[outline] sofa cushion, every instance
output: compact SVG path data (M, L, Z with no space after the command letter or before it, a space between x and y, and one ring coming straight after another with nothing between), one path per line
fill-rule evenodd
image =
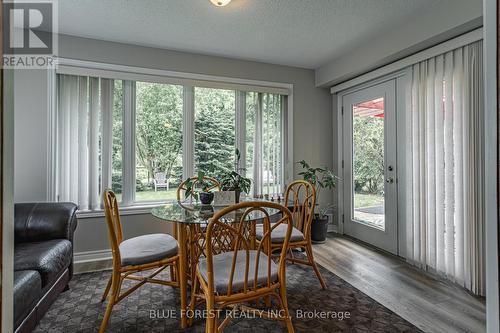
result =
M14 272L14 291L13 289L14 315L15 326L16 328L34 307L40 298L42 286L41 277L39 273L35 270L22 270Z
M35 270L39 272L42 280L42 288L51 285L64 270L70 265L72 258L72 245L70 241L63 239L56 240L52 240L28 243L20 243L15 245L14 254L14 270Z
M38 241L42 241L54 239L67 239L71 241L73 238L73 234L77 224L76 214L77 206L72 203L59 203L48 202L44 203L17 203L14 208L15 224L15 243Z

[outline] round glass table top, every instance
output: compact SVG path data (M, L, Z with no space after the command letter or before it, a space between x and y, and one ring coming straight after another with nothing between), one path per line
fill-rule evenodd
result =
M152 215L158 218L169 222L173 222L191 224L206 224L211 217L217 212L227 207L228 206L220 206L204 205L197 203L193 203L173 202L175 203L170 203L163 206L153 208L151 212ZM228 223L241 221L237 217L244 213L245 209L241 209L225 216L224 221ZM252 221L261 219L265 217L263 212L255 210L249 213L246 220ZM272 208L264 207L270 217L279 213L280 210Z

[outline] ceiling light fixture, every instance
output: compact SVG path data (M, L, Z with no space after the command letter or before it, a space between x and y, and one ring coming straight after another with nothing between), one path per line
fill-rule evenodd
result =
M220 7L225 6L231 2L231 0L210 0L214 5Z

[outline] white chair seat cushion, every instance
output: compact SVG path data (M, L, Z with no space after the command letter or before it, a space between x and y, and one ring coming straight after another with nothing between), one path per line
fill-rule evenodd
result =
M122 266L135 265L140 265L164 259L176 255L178 252L178 244L176 239L170 235L158 233L159 234L148 234L128 239L122 242L119 246Z
M220 294L226 294L228 287L234 253L234 251L223 253L213 256L214 285L215 291ZM237 256L232 284L232 293L243 291L244 287L246 262L246 250L239 250ZM268 281L268 256L262 252L259 253L259 262L257 275L257 285L262 286L266 285ZM248 289L253 289L254 284L256 261L257 251L253 250L249 250L249 266L247 283ZM201 259L199 263L199 270L204 280L208 282L207 264L206 259ZM278 281L278 267L271 259L271 283Z
M289 225L281 223L273 230L271 234L271 243L282 243L284 242L288 226ZM290 242L296 242L304 240L304 234L293 226L290 238ZM262 224L256 225L256 239L261 240L264 236L264 228ZM270 227L272 228L274 224L271 224Z

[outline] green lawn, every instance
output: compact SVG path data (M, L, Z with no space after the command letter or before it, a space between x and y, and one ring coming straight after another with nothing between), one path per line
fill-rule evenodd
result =
M356 208L369 207L373 206L382 205L384 204L384 197L381 195L373 194L359 193L355 193L354 198L354 207Z
M140 191L136 192L136 201L152 201L171 200L175 200L176 198L176 188L171 188L171 189L167 191L166 189L159 189L159 190L155 192L154 189L149 190L145 191Z

